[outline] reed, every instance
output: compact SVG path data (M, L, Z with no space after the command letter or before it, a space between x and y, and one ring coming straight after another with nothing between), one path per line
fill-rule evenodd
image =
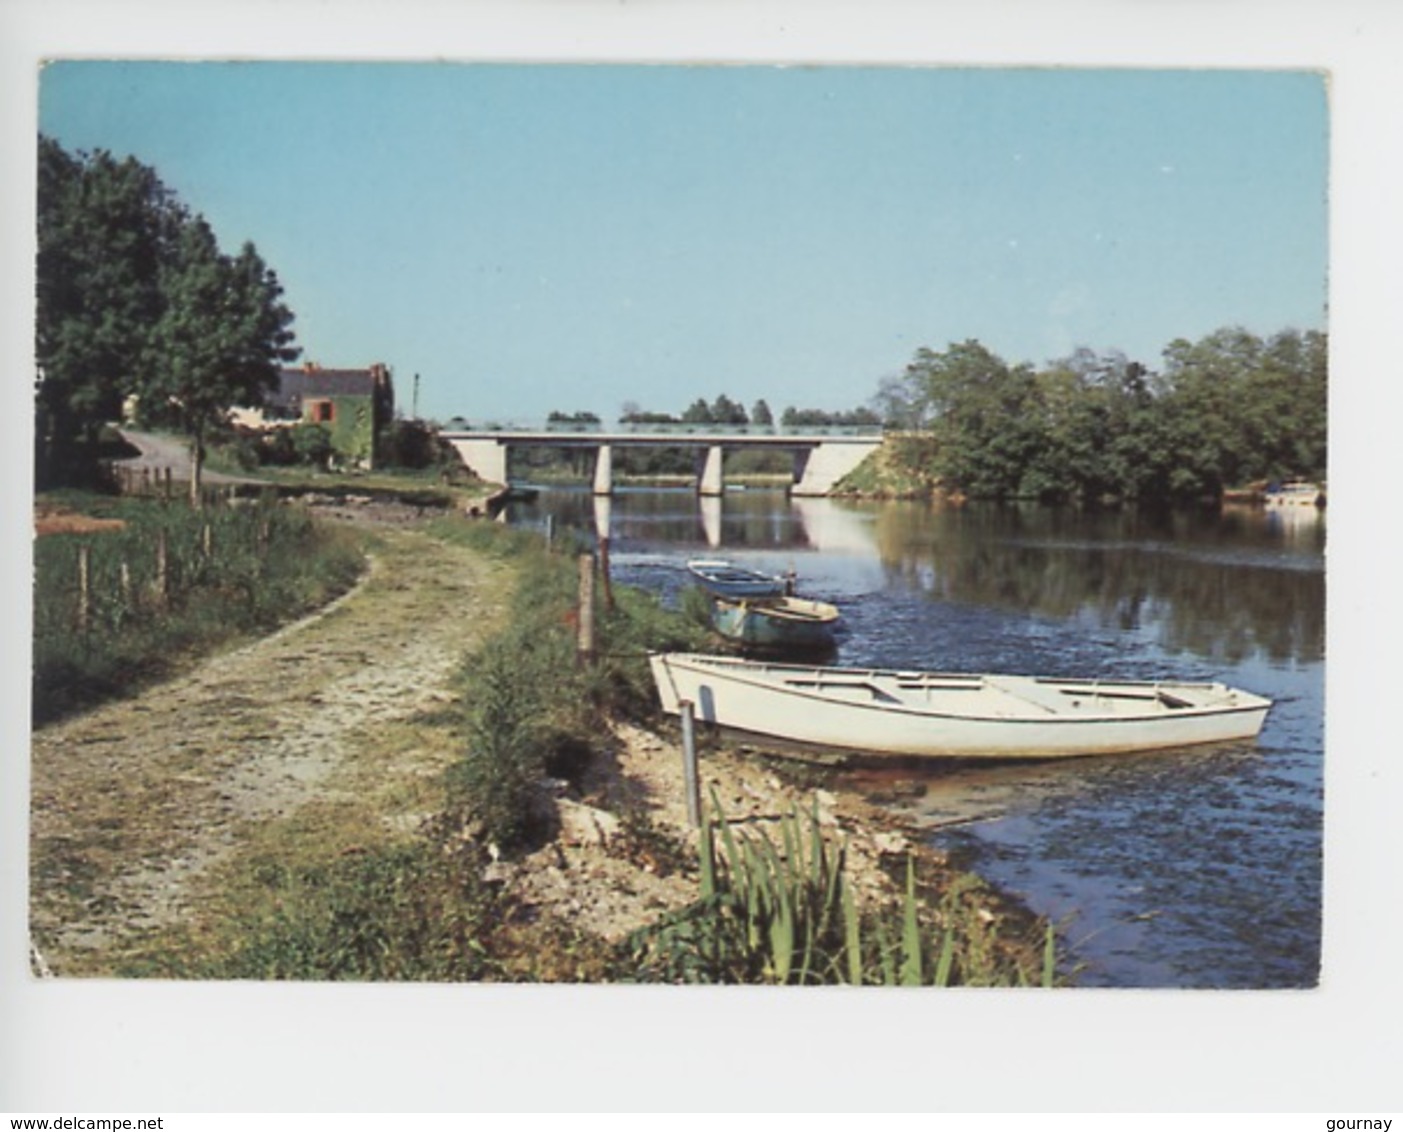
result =
M950 915L955 903L943 902L940 915L931 918L920 899L914 860L908 858L905 891L899 903L863 907L847 873L847 845L827 840L816 815L793 811L779 821L777 835L733 829L714 797L699 839L700 896L693 904L630 936L624 947L630 963L644 981L800 985L950 986L955 985L1056 985L1055 937L1048 927L1040 973L992 947L992 936L977 918Z

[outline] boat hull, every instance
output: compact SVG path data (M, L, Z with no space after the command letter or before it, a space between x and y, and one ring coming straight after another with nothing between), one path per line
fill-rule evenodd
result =
M1055 758L1113 754L1254 739L1272 704L1263 698L1218 684L1051 680L1031 677L899 672L776 665L689 654L655 654L650 660L664 710L678 715L683 701L691 702L697 721L790 743L873 756L912 758Z
M713 596L734 600L753 599L784 596L790 584L790 579L764 574L738 566L723 560L693 560L688 562L688 569L697 582Z
M715 628L723 636L750 649L778 652L803 652L830 651L835 647L834 628L840 617L837 608L826 603L794 598L780 598L757 602L733 601L718 598L713 601L712 621Z

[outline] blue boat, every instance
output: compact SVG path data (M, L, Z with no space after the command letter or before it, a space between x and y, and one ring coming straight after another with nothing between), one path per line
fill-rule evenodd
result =
M722 598L713 598L712 623L721 635L747 649L771 653L830 652L836 648L834 629L840 617L838 609L831 604L788 596L733 601Z
M792 591L793 577L772 575L748 569L720 559L694 559L687 562L687 566L692 575L712 596L731 599L781 597Z

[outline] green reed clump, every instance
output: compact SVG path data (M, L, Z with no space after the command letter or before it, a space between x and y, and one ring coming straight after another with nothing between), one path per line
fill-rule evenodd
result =
M88 534L52 534L34 541L33 673L34 721L43 722L137 688L170 673L184 655L209 649L236 636L273 626L314 607L349 587L362 569L363 557L350 535L315 523L306 513L266 499L244 506L195 509L145 500L108 504L109 515L124 520L124 528ZM79 564L86 549L86 579Z
M846 871L846 848L823 837L817 814L802 816L797 810L780 821L777 840L764 832L733 831L713 798L713 812L704 824L699 847L701 890L698 901L628 938L624 950L641 980L698 983L925 986L1054 984L1056 966L1055 944L1049 927L1040 972L994 951L990 932L972 929L969 919L942 915L943 926L929 925L917 892L914 862L908 860L905 895L897 905L862 909Z

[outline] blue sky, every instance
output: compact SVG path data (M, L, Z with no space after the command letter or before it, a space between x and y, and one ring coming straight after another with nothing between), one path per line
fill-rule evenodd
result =
M407 414L417 372L422 416L528 420L554 410L590 409L611 420L625 403L678 412L698 396L842 410L862 404L919 349L975 337L1007 360L1041 364L1079 347L1122 351L1155 369L1168 342L1236 324L1260 334L1326 327L1328 121L1325 77L1316 70L1260 70L524 64L71 61L46 66L40 80L39 127L70 149L106 149L151 164L188 205L208 217L226 250L251 239L283 280L305 356L332 367L388 362Z

